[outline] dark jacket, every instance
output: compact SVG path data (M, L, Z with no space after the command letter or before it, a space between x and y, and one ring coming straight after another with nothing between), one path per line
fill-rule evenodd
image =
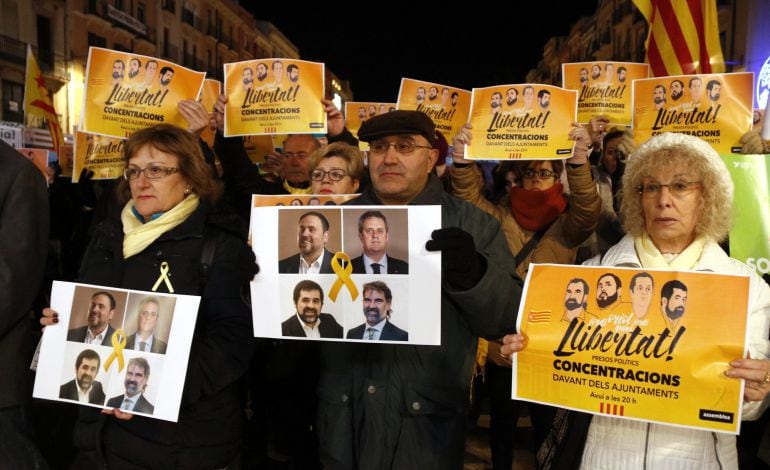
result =
M104 405L105 400L105 396L101 382L93 381L89 395L88 403L93 404ZM69 382L63 384L60 388L59 398L74 400L79 400L77 385L75 378Z
M387 255L387 274L408 274L408 263L402 260ZM363 260L363 255L362 255L351 260L354 274L366 274L366 269Z
M167 343L161 340L156 337L153 338L152 346L149 352L159 354L165 354L167 347ZM138 342L136 345L136 334L133 334L127 337L125 349L139 349Z
M49 209L45 181L39 170L28 160L4 142L0 141L0 369L4 378L0 387L0 409L27 403L31 400L31 374L29 367L34 347L32 335L33 327L36 323L31 307L42 282L46 262L49 222Z
M327 313L320 313L319 318L321 322L319 326L319 333L322 338L342 338L343 334L343 329L332 315ZM306 337L305 331L296 315L296 313L282 323L282 336L299 337Z
M431 177L425 189L410 204L440 204L442 208L442 227L457 226L473 235L477 253L486 263L486 269L480 281L467 291L458 291L443 279L441 293L441 346L352 343L321 343L321 376L319 382L319 408L317 425L322 461L330 469L390 469L394 468L459 469L463 465L466 419L472 370L474 363L478 336L497 338L514 331L522 284L513 271L513 261L498 222L470 204L446 194L435 176ZM370 189L350 203L358 205L380 205L380 201Z
M132 411L140 413L152 414L154 411L154 407L142 394L136 402L134 406ZM106 406L119 409L123 403L125 396L124 394L122 395L110 398L106 405Z
M253 329L249 305L242 300L241 290L257 271L253 254L245 242L230 231L239 227L235 217L226 217L202 203L183 223L163 234L142 252L127 259L123 259L123 231L119 214L113 214L96 226L92 240L84 257L80 274L80 282L149 291L158 277L161 263L168 262L175 294L202 295L193 337L178 421L174 423L137 416L127 422L107 417L102 434L94 440L110 465L149 468L217 468L229 464L240 450L243 427L243 414L236 383L248 369L253 347ZM102 415L83 408L76 432L79 444L88 439L89 425L99 421ZM215 253L204 279L201 255L205 237L217 240ZM162 282L158 291L167 292L167 286Z
M300 261L300 254L298 253L279 261L279 273L284 273L295 274L299 273ZM325 249L324 250L323 259L320 270L320 274L332 274L333 272L331 265L331 260L334 255L335 254Z
M408 341L408 332L401 329L388 321L386 321L380 335L379 340L394 341ZM347 336L348 339L362 339L367 326L366 322L348 331Z
M84 326L75 328L68 331L67 337L67 341L80 342L85 342L87 336L87 332L88 326ZM111 340L112 336L115 331L113 327L109 323L106 332L101 343L102 345L107 346L112 346Z

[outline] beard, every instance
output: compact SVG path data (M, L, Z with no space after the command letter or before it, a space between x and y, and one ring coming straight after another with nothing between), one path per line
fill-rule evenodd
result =
M171 79L165 79L161 78L160 80L160 84L163 86L167 86L170 83Z
M266 72L263 74L257 74L257 78L259 81L263 81L267 78L267 74Z
M139 71L137 70L135 71L129 71L128 76L129 74L129 78L133 79L134 78L138 75Z
M667 307L665 307L666 314L670 320L676 320L683 316L684 312L684 307L680 306L679 307L675 307L672 311Z
M679 93L671 91L671 96L672 100L676 100L680 99L683 95L683 91L677 92Z
M115 79L119 79L123 77L123 74L118 72L113 72L112 74L112 78Z
M253 78L243 78L242 82L243 82L244 85L249 85L253 83Z
M665 102L665 99L660 97L656 97L655 99L654 97L654 103L657 104L661 104Z
M514 105L517 101L517 98L512 98L514 99L508 98L506 101L507 105L510 106Z
M717 94L709 96L711 100L711 101L715 101L719 100L720 96L721 96L720 93L717 93Z
M598 73L592 74L592 79L596 80L597 79L600 77L600 72Z
M571 298L566 300L564 305L567 310L574 310L579 308L583 305L580 303L575 299Z
M316 323L319 315L319 310L311 307L305 307L300 314L300 317L303 322L307 324L312 324Z
M83 376L77 379L77 383L80 388L84 390L85 390L89 389L93 382L93 377L87 374L84 374Z
M125 382L125 389L127 394L130 395L134 395L139 392L138 386L138 382L131 380L129 380Z
M364 313L367 320L370 324L375 324L381 321L380 310L374 307L364 309Z
M584 76L581 76L580 79L580 83L582 84L587 82L588 81L588 77Z
M501 106L500 103L495 102L490 104L493 110L496 110Z
M550 101L544 103L540 103L540 106L545 109L549 107Z
M597 303L600 309L601 308L605 308L610 305L614 303L617 299L618 298L618 294L617 292L611 296L606 294L601 294L600 295L597 299ZM600 297L603 295L604 297L605 298Z

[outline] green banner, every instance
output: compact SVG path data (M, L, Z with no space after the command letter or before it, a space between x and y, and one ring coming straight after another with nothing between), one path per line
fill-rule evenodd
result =
M733 204L733 227L729 235L730 256L744 262L754 269L760 276L770 271L770 155L741 155L731 154L722 156L729 170L735 186L735 192Z

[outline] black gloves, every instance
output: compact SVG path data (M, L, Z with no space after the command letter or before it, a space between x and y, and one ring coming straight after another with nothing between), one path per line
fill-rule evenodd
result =
M486 271L486 260L476 252L473 236L467 232L457 227L449 227L436 230L432 232L432 239L426 243L426 250L431 251L442 251L442 267L445 279L451 285L459 290L468 290L477 284L481 279Z

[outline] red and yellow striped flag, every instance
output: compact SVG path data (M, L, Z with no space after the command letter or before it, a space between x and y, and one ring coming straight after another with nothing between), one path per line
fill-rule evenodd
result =
M59 156L64 144L64 139L55 108L47 90L43 76L30 46L28 44L26 67L26 80L25 87L24 110L27 115L35 115L43 117L47 121L53 144L53 149Z
M716 0L632 0L650 25L646 45L646 59L650 66L654 76L664 76L703 73L725 73L725 65L720 43Z

